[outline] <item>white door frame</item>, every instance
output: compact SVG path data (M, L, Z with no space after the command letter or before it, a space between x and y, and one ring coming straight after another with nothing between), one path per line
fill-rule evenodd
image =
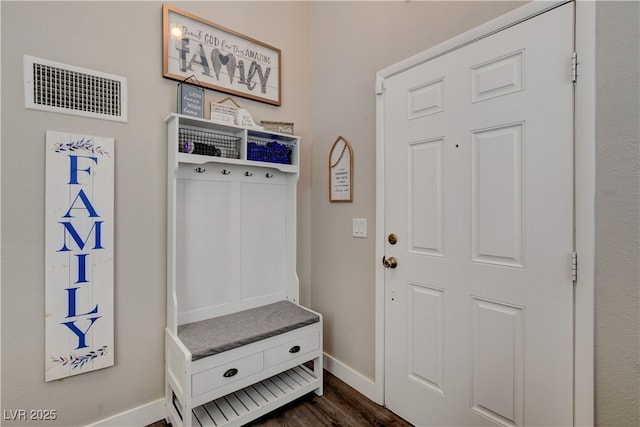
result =
M594 356L595 224L595 57L595 2L576 2L576 51L578 55L578 81L575 94L575 133L575 245L579 258L577 269L578 281L575 286L574 379L574 425L594 426ZM384 405L384 329L385 324L384 297L384 269L380 261L385 254L384 236L385 212L384 175L384 127L383 123L384 105L382 94L385 79L456 49L460 48L567 2L557 1L553 3L545 2L532 2L405 60L379 71L376 76L376 184L375 341L375 401Z

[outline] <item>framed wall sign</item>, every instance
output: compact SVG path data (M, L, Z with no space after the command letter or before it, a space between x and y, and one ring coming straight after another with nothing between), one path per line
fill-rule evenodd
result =
M349 142L344 137L339 136L335 141L331 149L329 157L329 194L330 202L352 202L353 174L353 151Z
M163 77L182 81L192 75L196 76L203 86L215 90L279 106L281 102L281 50L193 15L167 5L163 5Z

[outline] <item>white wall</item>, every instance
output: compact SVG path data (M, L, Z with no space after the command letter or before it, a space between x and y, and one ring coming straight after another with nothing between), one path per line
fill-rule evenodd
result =
M602 2L597 5L597 48L596 196L596 423L602 426L640 426L640 166L640 3L634 2Z
M375 238L375 76L376 72L502 14L523 2L314 2L312 8L312 77L313 81L312 104L312 212L311 221L312 271L311 306L323 313L325 325L325 352L370 380L376 380L374 369L374 288ZM353 203L328 203L328 157L331 146L339 134L349 139L354 151L354 174ZM353 238L351 232L353 217L368 219L368 239Z
M162 1L120 2L15 2L1 1L2 26L2 381L2 409L58 409L58 419L46 425L84 425L161 398L163 394L166 262L166 117L176 109L176 82L162 77ZM46 129L115 137L115 366L50 383L44 383L44 143ZM175 6L282 49L282 107L277 107L240 98L234 99L250 111L256 120L292 121L303 139L302 148L303 170L300 182L299 210L302 217L309 217L309 76L308 3L255 3L175 2ZM127 77L129 90L129 122L124 124L24 109L22 58L25 54ZM302 285L301 300L309 300L309 254L301 243L300 275ZM308 222L301 222L300 239L308 241ZM224 94L207 91L207 101L223 99ZM32 423L3 421L3 425L26 425Z
M165 319L165 117L175 110L175 82L161 77L161 2L1 2L2 78L2 195L2 394L1 409L57 408L59 419L46 425L85 425L163 397L163 330ZM299 189L299 273L301 281L301 301L325 314L325 345L328 353L365 378L374 379L374 330L375 116L374 76L377 71L516 7L511 2L171 2L177 7L283 49L283 107L235 98L258 119L292 121L302 138L302 172ZM116 258L115 263L116 367L44 384L44 223L44 135L47 128L116 138ZM638 2L621 4L607 2L598 5L598 119L597 290L596 406L599 425L638 425L638 325L638 243ZM24 110L22 90L22 54L31 55L128 77L129 87L129 124L123 124ZM329 204L327 163L330 146L339 134L351 141L355 154L354 203ZM352 217L366 217L369 221L368 239L350 238ZM207 101L226 96L207 90Z

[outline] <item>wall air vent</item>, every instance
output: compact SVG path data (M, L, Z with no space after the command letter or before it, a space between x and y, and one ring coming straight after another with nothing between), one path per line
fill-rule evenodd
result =
M127 81L125 77L117 76L24 55L24 74L25 108L51 112L55 112L122 122L127 122Z

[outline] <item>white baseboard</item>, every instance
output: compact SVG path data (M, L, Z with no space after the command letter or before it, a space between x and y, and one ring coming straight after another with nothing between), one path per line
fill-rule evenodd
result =
M102 420L92 424L86 427L120 427L124 426L139 427L143 427L166 418L165 401L163 398L157 400Z
M328 354L324 353L323 362L325 369L369 399L380 405L384 404L380 397L375 382L369 379Z
M91 424L86 427L114 427L131 426L142 427L166 418L165 401L163 398L157 400ZM328 354L324 353L323 362L325 369L366 397L378 404L382 405L382 399L379 399L376 384L372 381L364 376Z

